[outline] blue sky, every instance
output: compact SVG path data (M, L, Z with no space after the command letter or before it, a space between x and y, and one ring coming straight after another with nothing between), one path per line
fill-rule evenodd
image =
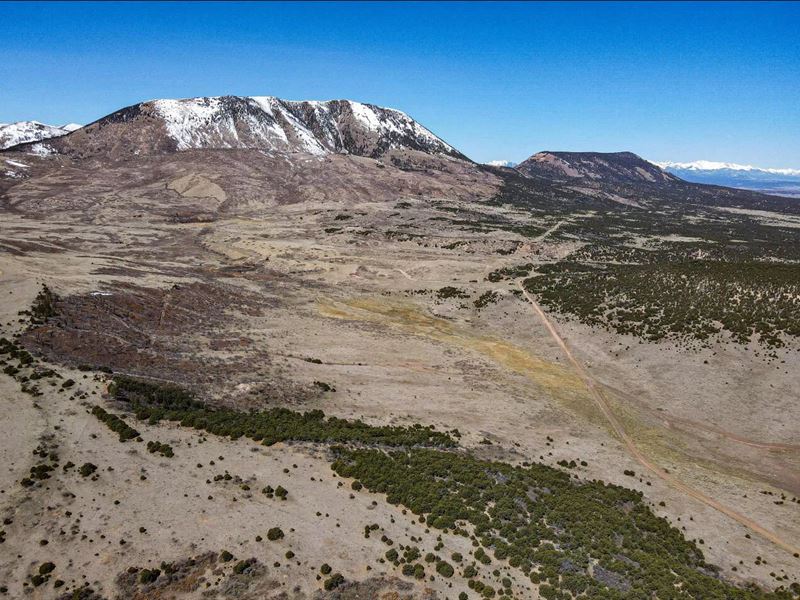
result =
M86 122L144 99L228 94L273 95L290 99L349 98L404 110L472 158L521 160L538 150L630 150L653 160L715 160L800 169L800 3L621 4L425 3L198 4L0 3L0 122L30 119L51 123Z

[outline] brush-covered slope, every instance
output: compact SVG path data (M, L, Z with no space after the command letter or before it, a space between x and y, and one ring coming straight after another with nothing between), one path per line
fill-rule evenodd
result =
M515 167L520 172L529 176L568 181L577 180L602 181L606 183L668 183L679 179L653 164L630 152L605 153L593 152L556 152L544 151L535 154Z

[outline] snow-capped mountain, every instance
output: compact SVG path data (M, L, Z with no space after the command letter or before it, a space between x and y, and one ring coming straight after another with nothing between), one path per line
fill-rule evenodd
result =
M467 158L403 112L348 100L318 101L288 101L269 96L222 96L171 100L152 100L121 109L86 126L66 137L43 145L45 150L86 156L100 153L108 155L155 154L196 149L256 149L269 152L301 152L320 156L330 153L342 153L377 158L392 150L416 150L430 154L463 159ZM31 146L19 150L38 151Z
M516 167L518 163L513 161L507 160L493 160L486 163L485 164L490 166L511 168Z
M781 195L800 195L800 169L782 168L764 168L733 163L700 160L692 162L653 162L659 167L687 181L708 184L752 190Z
M39 141L51 138L65 135L80 128L81 125L72 123L61 126L54 126L41 123L37 121L21 121L9 124L0 123L0 149L7 148L19 144Z
M800 169L780 168L763 168L750 165L744 165L733 163L700 160L692 162L653 162L658 166L664 169L684 170L693 171L737 171L756 172L782 176L800 176Z

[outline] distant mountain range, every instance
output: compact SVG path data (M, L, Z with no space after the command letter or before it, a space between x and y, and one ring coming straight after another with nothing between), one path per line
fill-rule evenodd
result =
M81 125L72 123L60 126L54 126L41 123L37 121L21 121L8 124L4 123L0 123L0 149L7 148L21 143L34 142L65 135L80 128Z
M289 101L270 96L217 96L173 100L166 99L143 102L121 109L85 126L74 124L53 127L33 120L0 125L0 150L9 148L35 154L63 154L79 157L102 155L112 157L159 154L196 149L255 149L267 152L300 153L322 156L332 153L378 158L390 153L414 151L449 159L470 159L403 112L350 100L312 101ZM649 162L630 152L605 153L543 151L519 163L508 160L489 161L487 166L513 169L526 176L566 182L603 180L608 183L666 183L683 181L742 189L777 195L800 197L800 169L773 169L712 161L681 162Z
M654 164L686 181L752 190L772 194L788 196L800 196L800 169L785 169L765 168L729 163L700 160L686 163L674 162L655 162Z

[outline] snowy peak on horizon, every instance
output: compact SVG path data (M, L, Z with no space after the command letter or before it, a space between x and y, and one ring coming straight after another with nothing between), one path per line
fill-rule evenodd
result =
M516 167L518 163L514 161L506 160L493 160L485 163L483 163L490 166L499 167L504 167L511 168Z
M19 144L31 142L36 142L65 135L77 129L81 128L81 126L73 123L61 126L53 126L32 120L30 121L21 121L8 124L4 123L0 123L0 149L4 149Z
M289 101L270 96L217 96L180 99L160 99L147 101L121 109L86 126L76 133L47 146L55 153L100 154L156 154L197 149L253 149L269 152L300 152L321 156L331 153L349 154L377 158L393 150L413 150L435 155L462 159L466 157L402 111L348 100L314 101Z
M652 162L664 170L689 182L722 186L757 191L770 194L795 197L800 196L800 169L782 168L764 168L733 163L699 160L692 162Z
M676 162L668 161L664 162L650 161L663 169L670 169L696 171L714 171L719 170L742 171L755 171L777 175L796 176L800 177L800 169L782 168L766 168L734 163L721 162L701 160L690 162Z

